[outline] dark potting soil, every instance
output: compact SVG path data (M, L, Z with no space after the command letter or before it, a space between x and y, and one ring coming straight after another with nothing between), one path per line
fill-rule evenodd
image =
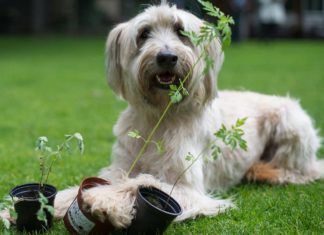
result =
M148 196L146 197L147 201L148 201L153 205L158 208L162 210L164 210L164 208L160 201L161 200L159 200L156 198L152 196Z
M40 192L46 197L51 195L50 192L46 192L45 190L45 192L42 190L35 190L29 189L31 190L25 189L27 190L18 195L17 196L22 199L38 199L40 198L39 194Z
M20 198L33 199L38 199L39 197L39 191L37 191L33 190L33 191L24 192L21 196L20 194Z

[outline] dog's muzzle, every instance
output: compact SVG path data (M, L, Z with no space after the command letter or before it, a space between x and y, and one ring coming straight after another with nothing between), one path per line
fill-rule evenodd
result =
M173 84L178 85L180 77L175 73L173 71L174 68L177 64L178 60L178 56L174 53L168 50L164 50L159 52L156 56L156 63L161 71L161 72L158 73L154 75L154 79L155 84L158 88L165 89L169 89L169 86Z

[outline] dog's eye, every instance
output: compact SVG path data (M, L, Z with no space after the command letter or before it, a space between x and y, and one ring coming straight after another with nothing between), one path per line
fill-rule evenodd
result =
M150 33L150 29L148 28L144 28L144 30L143 28L139 34L138 39L142 40L143 41L149 38Z
M182 38L185 37L182 33L184 30L183 26L180 24L176 24L174 27L174 31L177 33L178 37Z

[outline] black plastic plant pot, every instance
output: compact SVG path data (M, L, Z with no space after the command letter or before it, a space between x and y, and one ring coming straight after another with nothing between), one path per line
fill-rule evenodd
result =
M131 235L144 234L148 235L161 234L165 231L170 224L176 217L182 213L182 210L178 202L167 194L160 190L154 187L146 187L140 186L137 192L137 197L135 202L136 214L130 226L127 230L127 234Z
M37 218L37 213L41 206L39 200L40 185L37 183L31 183L27 184L21 185L11 189L10 196L16 200L14 206L17 216L16 224L19 231L34 232L42 232L48 230L52 226L53 216L45 209L46 216L47 220L47 224L43 221L39 221ZM55 187L50 185L45 184L42 191L43 195L48 199L48 205L54 206L54 201L57 191Z

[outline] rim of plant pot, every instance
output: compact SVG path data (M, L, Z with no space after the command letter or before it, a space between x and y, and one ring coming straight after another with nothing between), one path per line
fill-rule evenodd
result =
M70 233L71 234L107 234L115 229L112 224L108 221L102 222L96 218L82 206L83 202L82 197L82 191L99 185L111 185L110 181L101 178L95 177L88 177L81 182L76 198L73 201L67 211L64 217L64 222L65 226Z
M175 217L181 214L182 213L182 209L178 202L171 196L170 195L155 187L151 186L141 186L138 188L138 192L137 195L142 198L145 202L149 204L157 210L164 213ZM166 197L166 200L163 199L165 198L160 198L164 201L163 202L170 204L173 204L172 209L173 207L174 211L178 211L179 212L174 212L163 209L166 207L160 208L151 202L143 195L143 191L148 189L155 193L158 193L164 197Z
M135 203L136 213L134 218L131 224L127 229L127 234L133 235L136 234L145 234L149 235L154 234L162 234L176 217L182 213L182 209L178 202L168 194L157 188L152 186L139 186L137 191L137 195ZM159 207L148 199L149 196L154 197L152 200L156 200L160 205Z
M32 190L35 192L40 192L40 184L38 183L25 183L27 184L22 184L15 187L10 191L9 195L13 198L16 197L20 199L18 201L22 200L27 201L34 201L39 199L39 195L33 197L23 196L19 196L27 192L32 191L27 189L35 188ZM44 184L43 186L44 190L51 190L52 192L50 195L46 192L50 192L49 191L41 192L43 193L45 197L50 198L55 197L57 193L57 188L52 185L48 184ZM24 191L20 191L23 189L24 189ZM18 196L17 194L18 192Z
M18 185L11 190L9 194L12 198L18 198L18 200L14 202L14 207L17 214L16 224L18 230L23 231L43 231L49 229L52 225L53 216L45 209L47 224L43 221L39 221L37 218L37 213L41 206L39 201L40 183L28 183L26 184ZM48 184L44 184L42 193L48 200L47 205L53 206L57 190L54 186Z

